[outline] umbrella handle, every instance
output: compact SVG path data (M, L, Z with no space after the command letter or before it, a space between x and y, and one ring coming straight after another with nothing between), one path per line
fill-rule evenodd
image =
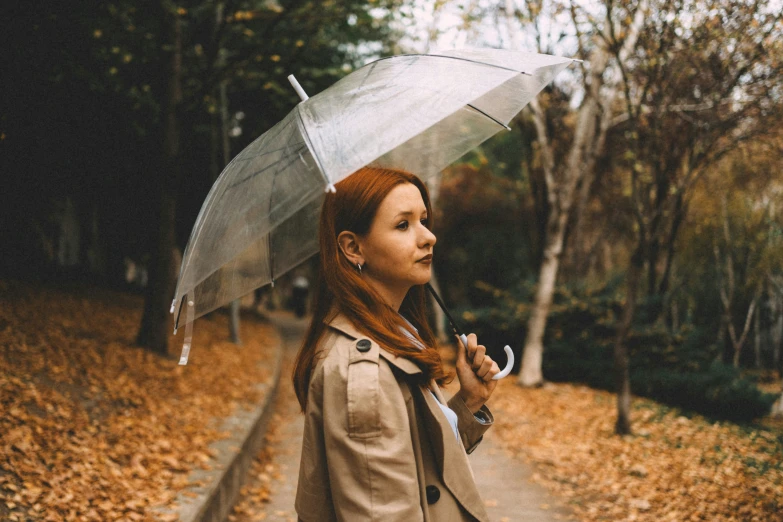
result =
M491 379L498 380L503 378L507 376L511 373L515 360L513 352L511 348L507 344L504 348L504 350L508 360L506 365L504 369L502 370ZM462 334L459 337L467 351L467 339L466 335Z

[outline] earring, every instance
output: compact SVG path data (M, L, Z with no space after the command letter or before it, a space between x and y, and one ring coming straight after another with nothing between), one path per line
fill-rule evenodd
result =
M361 275L362 271L362 266L358 261L356 265L358 270L359 275Z

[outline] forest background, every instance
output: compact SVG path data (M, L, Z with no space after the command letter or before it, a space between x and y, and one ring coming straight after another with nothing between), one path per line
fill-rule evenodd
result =
M745 422L768 414L780 392L783 333L783 83L783 28L780 3L745 0L683 0L566 2L349 0L341 1L274 0L153 2L129 1L3 6L3 95L0 99L0 243L0 273L5 279L30 278L49 283L73 281L144 292L146 305L136 342L159 354L169 353L169 306L179 258L206 193L229 159L285 115L299 101L285 77L294 72L307 93L317 93L347 73L380 56L466 46L493 46L571 56L585 61L568 69L501 133L450 167L436 185L437 284L464 322L501 360L503 343L516 347L520 385L537 386L546 380L580 382L618 392L616 432L630 433L630 392L717 418Z

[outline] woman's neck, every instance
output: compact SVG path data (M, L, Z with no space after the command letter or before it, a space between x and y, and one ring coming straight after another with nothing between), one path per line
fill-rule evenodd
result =
M380 295L384 302L390 306L395 311L399 312L401 305L407 294L410 288L393 288L389 287L382 282L375 279L368 275L366 280Z

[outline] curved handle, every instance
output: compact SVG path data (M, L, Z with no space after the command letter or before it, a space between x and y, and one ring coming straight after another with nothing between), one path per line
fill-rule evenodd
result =
M510 346L506 345L504 348L505 353L507 357L507 363L505 367L497 374L493 378L493 380L498 380L503 378L507 376L511 373L515 360L513 352ZM458 336L467 350L467 340L466 335L463 334Z

